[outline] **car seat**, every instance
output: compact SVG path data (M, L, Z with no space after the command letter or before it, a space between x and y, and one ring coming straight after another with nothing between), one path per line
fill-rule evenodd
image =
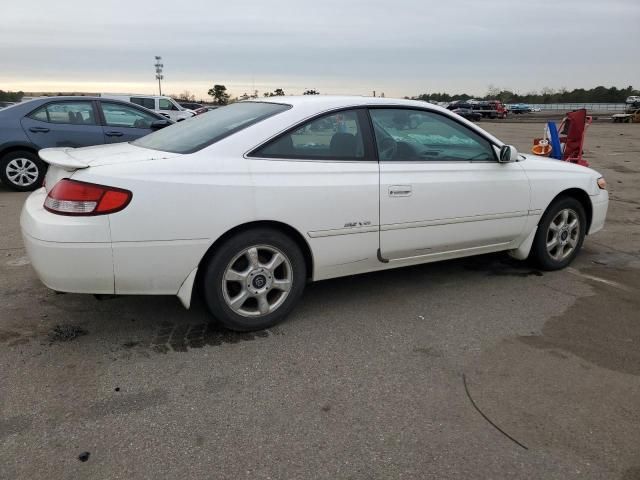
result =
M356 138L353 134L340 132L333 135L330 142L330 152L332 156L339 157L345 157L352 158L356 157L356 153L357 145Z
M93 111L89 110L85 113L87 113L87 118L85 119L83 119L82 123L87 124L92 124L92 125L96 123L95 120L94 116ZM82 113L78 112L78 113L80 116L80 118L83 118Z

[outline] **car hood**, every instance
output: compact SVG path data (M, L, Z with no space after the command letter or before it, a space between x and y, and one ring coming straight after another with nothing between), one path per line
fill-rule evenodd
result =
M118 144L101 145L79 148L62 147L56 148L47 148L39 151L40 158L51 165L57 166L65 170L73 170L87 168L93 166L97 166L165 159L180 156L180 154L160 151L148 149L136 146L130 143L116 143Z

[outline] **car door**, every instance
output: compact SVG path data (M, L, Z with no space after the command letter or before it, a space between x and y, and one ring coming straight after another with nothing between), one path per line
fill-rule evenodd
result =
M160 119L149 112L144 111L143 109L120 102L116 102L103 100L99 102L102 118L105 143L115 143L131 141L151 133L151 124Z
M158 103L158 110L161 114L166 115L173 121L178 121L179 119L183 119L184 115L182 115L179 109L170 99L164 98L157 99Z
M359 266L377 264L378 232L378 165L371 137L366 110L351 109L324 114L309 120L270 141L250 154L252 179L256 184L257 197L248 200L259 206L269 206L268 211L294 215L283 219L284 223L293 225L308 239L314 253L314 271L316 280L358 270Z
M380 161L380 254L383 259L390 260L453 252L462 255L505 248L519 236L524 227L529 208L530 196L529 181L519 163L498 163L494 146L478 132L447 115L437 112L396 108L371 108L370 112Z
M57 147L80 147L101 144L105 143L102 127L98 124L95 105L92 100L65 100L57 101L53 100L39 107L31 112L21 120L21 124L26 134L32 142L40 148Z

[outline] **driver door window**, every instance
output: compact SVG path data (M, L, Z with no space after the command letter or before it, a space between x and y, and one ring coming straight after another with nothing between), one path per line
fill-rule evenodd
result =
M169 111L173 111L171 110L177 111L178 109L175 104L173 104L170 100L161 98L160 100L159 98L159 109L162 110Z
M401 109L371 109L370 113L373 123L378 153L380 161L464 161L496 161L495 153L491 144L484 138L467 127L443 115L419 110Z

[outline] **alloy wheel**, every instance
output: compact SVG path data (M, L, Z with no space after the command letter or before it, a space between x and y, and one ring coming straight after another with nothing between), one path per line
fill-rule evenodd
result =
M549 255L556 261L560 262L570 256L577 246L580 238L580 221L577 212L569 208L566 208L558 212L549 225L546 240L546 248Z
M293 280L291 261L283 252L273 246L265 245L255 245L245 249L232 258L224 272L222 280L223 297L228 307L236 313L245 317L261 317L271 313L277 309L283 304L291 289Z

